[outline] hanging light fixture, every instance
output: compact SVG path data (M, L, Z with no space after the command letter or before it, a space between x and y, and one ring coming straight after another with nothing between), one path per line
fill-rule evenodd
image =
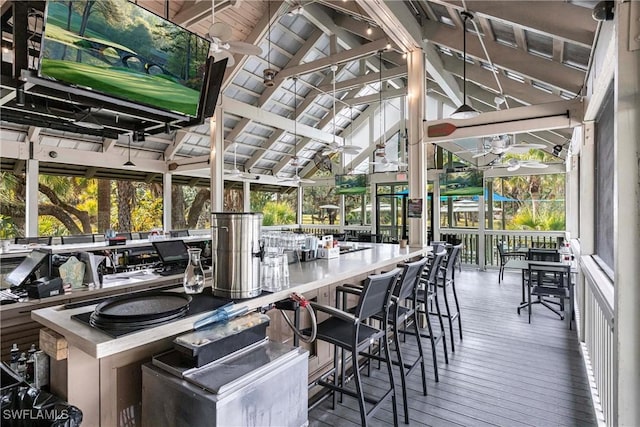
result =
M136 166L131 160L131 135L128 135L128 160L123 166L131 167L135 167Z
M466 103L466 36L467 32L466 27L466 23L468 19L473 19L473 15L466 11L462 11L461 14L464 18L463 29L463 104L452 113L450 117L454 119L466 119L470 118L477 117L480 113Z
M271 68L270 60L271 44L271 1L268 1L268 36L267 67L263 71L263 82L265 86L269 87L273 87L275 83L274 80L277 71Z
M308 179L299 177L299 170L301 166L300 159L298 158L297 143L297 84L298 76L293 76L294 96L294 132L293 137L294 151L294 155L291 164L295 169L295 173L293 177L281 178L282 182L292 182L298 185L305 183L315 183L315 181Z

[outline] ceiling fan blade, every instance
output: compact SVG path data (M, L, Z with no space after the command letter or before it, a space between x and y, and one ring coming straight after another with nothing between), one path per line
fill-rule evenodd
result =
M344 147L342 151L343 151L344 154L356 155L360 153L361 150L358 147L357 149L355 148Z
M534 143L522 142L524 143L516 143L509 146L513 148L536 149L541 149L545 147L545 145L544 144Z
M331 155L337 152L336 150L331 149L327 149L322 152L322 155L327 156Z
M229 48L227 49L231 52L244 55L252 55L259 56L263 53L262 49L258 46L251 44L243 42L237 41L228 41Z
M228 41L232 36L232 28L229 24L222 22L214 22L209 28L209 36L212 38L216 38L222 41Z
M210 56L213 57L216 62L222 60L226 58L228 60L227 64L227 68L231 67L235 64L235 60L233 56L229 51L222 49L218 50L220 51L210 51Z
M521 162L520 165L524 167L531 168L541 169L549 167L548 166L548 165L543 163L537 162L532 162L524 161L526 162Z
M516 165L512 165L507 168L507 171L512 172L518 170L520 168L520 164L514 164Z

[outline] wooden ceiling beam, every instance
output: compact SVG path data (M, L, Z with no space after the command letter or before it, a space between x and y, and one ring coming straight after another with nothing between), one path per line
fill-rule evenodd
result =
M495 65L528 78L544 82L556 88L578 94L582 86L585 73L581 71L556 62L532 55L524 51L510 47L488 40L484 40L485 47L490 58ZM425 34L425 39L433 43L447 47L460 53L463 53L463 43L460 31L443 24L430 21L424 24ZM477 60L488 61L477 37L467 37L467 55Z
M573 43L590 49L593 43L597 22L592 18L590 9L564 2L556 1L543 1L539 2L523 1L500 1L479 0L466 3L470 11L475 15L502 22L508 25L516 25L528 31L532 31ZM464 2L457 0L428 0L446 7L454 7L459 10L464 10Z
M211 19L211 2L205 1L189 0L185 0L182 5L181 9L171 18L171 21L183 27L187 28L205 19ZM215 12L217 13L236 4L238 0L219 0L216 5Z
M386 34L402 49L407 52L417 48L422 49L426 57L426 64L427 70L447 93L447 95L459 105L463 103L462 92L454 78L447 72L439 61L439 56L435 48L430 44L424 42L423 32L414 15L404 3L393 0L386 0L373 2L368 0L356 0L363 9L380 23Z
M561 100L558 96L541 91L523 83L501 76L500 82L504 92L504 95L526 104L541 104ZM467 80L488 88L492 88L498 93L496 82L492 72L477 65L467 64L466 70ZM463 72L462 62L452 57L442 55L443 64L446 70L462 78Z
M290 60L286 66L293 66L298 65L315 45L323 34L320 30L315 30L303 45ZM270 87L266 87L258 100L258 106L264 106L275 94L282 86L283 80ZM238 124L234 128L226 137L233 142L246 128L250 122L250 120L246 118L242 118Z
M327 68L332 65L336 65L355 60L363 57L370 56L381 50L385 49L387 44L387 40L383 38L342 52L300 65L286 68L279 72L275 80L278 82L293 76L307 74Z

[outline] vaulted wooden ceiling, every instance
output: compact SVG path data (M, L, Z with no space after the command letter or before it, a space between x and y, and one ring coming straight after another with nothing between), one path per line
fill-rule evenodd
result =
M464 22L460 12L467 9L475 18L467 22L466 87L468 103L481 112L579 98L583 91L598 24L591 16L592 2L540 1L370 0L297 0L279 1L215 0L215 20L228 23L233 29L231 39L258 45L264 50L262 56L236 56L236 65L227 69L222 92L227 166L267 175L293 175L298 167L291 159L296 153L304 175L313 172L333 135L348 137L350 132L375 117L380 98L397 100L406 94L406 65L403 52L422 47L427 57L427 96L443 103L446 113L462 103L462 47ZM166 134L159 134L135 145L142 156L170 161L207 156L209 149L208 124ZM137 0L137 4L206 37L212 21L211 0ZM556 145L566 145L571 136L570 130L553 130L520 135L516 138L544 144L550 153ZM359 156L348 156L349 168L357 167L374 150L371 146ZM276 70L275 86L268 87L263 84L263 71L266 67ZM456 152L470 149L452 142L444 147ZM427 119L436 119L437 111L427 109ZM123 146L126 140L116 140L111 147ZM335 94L331 66L335 64ZM383 49L382 63L377 53ZM294 87L293 76L298 77Z

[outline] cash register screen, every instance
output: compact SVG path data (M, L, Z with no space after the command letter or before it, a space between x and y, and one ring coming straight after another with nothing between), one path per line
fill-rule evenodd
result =
M26 283L30 275L36 271L43 263L48 256L47 252L38 250L36 249L31 252L13 271L6 276L5 280L13 286L20 286Z
M154 241L153 245L157 253L163 264L167 265L170 264L188 264L189 256L187 251L188 247L182 240L168 240L166 241Z

